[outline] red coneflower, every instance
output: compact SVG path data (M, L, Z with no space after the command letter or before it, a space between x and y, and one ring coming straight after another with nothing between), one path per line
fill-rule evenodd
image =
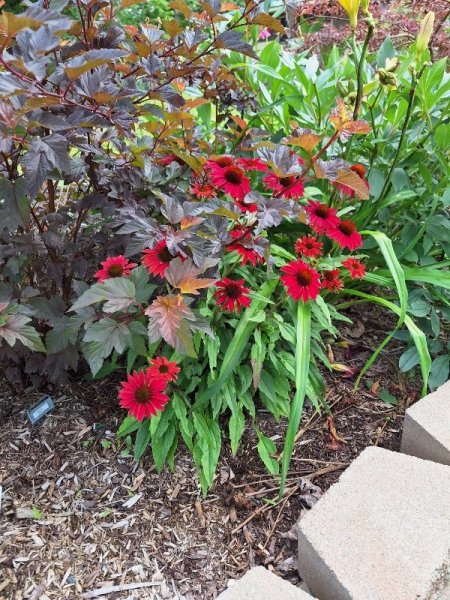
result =
M247 203L242 199L235 199L234 202L235 206L242 212L246 212L255 213L258 211L258 206L254 203Z
M191 193L195 196L199 198L204 198L208 199L214 197L216 194L214 187L208 183L204 182L200 180L193 180L191 188Z
M358 163L351 166L350 170L356 173L361 179L369 190L369 184L365 177L366 171L364 166ZM342 183L337 183L336 185L339 191L344 195L348 197L355 197L355 190Z
M135 371L127 376L127 381L121 382L122 389L119 392L120 406L128 410L130 414L140 421L155 415L164 408L165 404L169 401L169 397L163 393L167 383L166 379L152 375L149 369L138 372Z
M322 278L321 287L333 292L339 292L343 287L343 280L339 277L340 273L338 269L333 270L323 271L322 274Z
M303 261L299 259L284 266L281 270L285 273L281 278L282 282L286 286L288 294L295 300L303 300L305 303L309 298L314 299L318 296L320 289L320 280L318 272Z
M339 222L339 218L337 217L336 210L323 203L317 202L319 201L308 200L308 205L305 209L309 217L309 224L312 229L318 233L321 234L336 226Z
M245 175L243 170L237 166L234 165L223 168L215 169L211 171L211 181L213 185L233 197L241 200L251 191L250 180Z
M323 246L323 243L319 242L315 237L311 236L304 236L297 239L294 247L296 253L308 257L315 258L321 255Z
M366 269L364 265L358 260L349 256L342 264L349 272L351 279L357 278L362 279L366 273Z
M150 366L147 371L152 377L164 379L168 382L171 381L176 381L177 376L181 369L178 367L176 362L171 362L165 357L157 357L150 360Z
M166 270L174 256L169 251L165 240L162 240L157 243L153 249L145 249L143 252L142 262L149 272L151 274L163 277Z
M246 169L250 171L260 171L264 172L268 170L268 165L259 159L243 157L238 159L239 164Z
M235 162L233 158L229 156L224 155L211 159L207 160L205 167L205 169L214 172L218 170L223 169L230 166L234 166Z
M280 177L273 173L272 173L263 178L264 186L268 189L270 189L280 196L286 198L298 198L304 195L304 186L302 181L298 179L293 175L291 175Z
M222 308L231 311L235 309L238 313L241 309L241 308L250 306L251 300L249 296L249 289L243 286L244 282L244 279L234 280L227 278L223 278L222 280L216 283L216 285L219 289L214 294L216 301Z
M129 260L122 255L113 257L109 257L104 261L100 263L103 268L97 271L94 276L100 283L110 278L120 277L124 277L128 276L133 268L138 265L135 263L130 263Z
M241 256L241 264L244 265L249 261L254 267L259 262L264 264L264 258L253 249L245 247L244 245L238 243L227 245L227 251L234 251L238 252Z
M341 220L335 227L331 228L327 231L327 235L334 240L343 248L347 248L352 251L358 248L362 245L362 237L356 228L356 226L351 220Z
M232 230L228 234L234 239L242 240L243 239L251 239L251 231L252 231L251 227L239 224L234 226Z

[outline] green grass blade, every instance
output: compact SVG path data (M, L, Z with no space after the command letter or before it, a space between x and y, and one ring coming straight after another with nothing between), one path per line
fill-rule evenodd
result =
M311 324L311 307L309 302L298 302L297 309L296 343L295 364L295 375L296 391L295 396L292 402L282 457L281 468L281 479L279 496L282 496L285 490L286 480L294 446L295 440L302 414L308 379L310 358Z
M364 235L369 235L373 237L379 246L391 275L395 283L399 298L400 309L398 328L402 325L405 319L406 315L408 299L408 293L404 271L397 258L391 241L384 233L377 231L371 231L368 230L360 232Z
M447 289L450 289L450 272L445 269L447 265L438 262L436 266L414 267L403 267L404 276L406 281L412 281L422 283L426 283L430 285ZM376 270L376 273L367 273L364 278L364 280L374 284L388 287L392 287L394 282L388 275L388 271L384 269Z
M420 364L423 382L422 395L426 395L427 392L428 380L431 367L431 358L428 349L425 335L416 325L409 315L406 315L404 322L413 340L419 355L420 360ZM359 290L348 289L343 292L365 299L368 301L377 303L389 309L399 316L401 313L401 309L395 304L389 301L379 297L359 291Z
M364 365L357 378L355 384L355 388L357 388L362 378L374 362L383 349L391 340L398 329L402 326L405 321L408 301L408 292L404 272L397 258L391 241L384 233L377 231L363 231L362 234L370 235L375 239L382 253L396 287L399 298L400 308L398 314L399 318L396 327L393 332L384 339Z
M196 408L203 406L215 395L219 392L238 365L252 333L257 323L251 320L259 311L263 309L268 302L279 281L278 279L273 279L264 283L258 291L258 300L253 299L251 305L243 314L236 328L234 336L225 353L222 363L217 381L207 390L197 396L195 404Z

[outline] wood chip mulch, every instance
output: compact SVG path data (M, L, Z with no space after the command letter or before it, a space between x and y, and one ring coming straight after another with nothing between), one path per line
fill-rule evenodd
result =
M295 524L302 512L309 509L350 463L369 444L399 450L404 409L418 398L418 382L399 375L393 366L401 349L392 348L371 370L372 387L353 392L353 382L335 374L327 377L327 400L333 415L315 415L311 407L307 408L295 450L285 495L279 502L277 482L267 474L257 456L255 434L248 430L238 455L232 458L225 443L214 487L206 498L200 497L194 463L182 447L178 452L175 471L157 474L149 456L136 465L123 442L117 442L113 434L123 415L117 408L117 380L90 382L74 380L55 396L55 409L36 427L30 425L25 412L43 394L31 393L22 397L0 383L0 486L4 487L0 517L0 600L40 600L72 598L208 600L216 597L232 578L237 578L250 567L260 563L297 585ZM273 439L281 450L285 422L277 424L261 409L258 419L260 428ZM375 397L380 380L400 402L394 407ZM360 335L356 321L353 346L370 339L370 325L364 324L365 336ZM357 361L346 352L336 360ZM94 431L94 423L104 424L106 428Z

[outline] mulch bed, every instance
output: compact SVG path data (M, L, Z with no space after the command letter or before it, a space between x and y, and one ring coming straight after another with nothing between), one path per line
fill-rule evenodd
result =
M399 450L404 409L419 397L418 382L399 374L395 367L401 348L392 345L371 370L372 388L363 387L354 394L352 381L335 374L327 376L327 402L332 408L332 417L315 415L312 407L307 407L292 463L285 497L278 503L276 481L268 475L257 456L253 432L247 431L239 454L232 458L225 443L216 481L206 500L200 496L195 469L189 455L181 448L177 456L175 472L156 473L149 456L136 465L131 457L123 456L124 444L115 440L113 432L124 414L117 408L117 380L109 379L91 383L76 378L55 396L56 409L37 427L30 426L25 412L42 394L16 395L0 383L0 483L3 487L3 504L0 519L0 600L84 598L99 588L149 583L153 585L99 596L110 599L163 599L210 600L224 589L229 579L237 578L251 566L263 564L296 585L300 582L296 570L295 521L310 507L363 449L371 444ZM382 315L375 315L375 320L355 318L355 324L342 333L350 348L333 347L336 360L352 366L361 365L383 334L378 323L389 326ZM286 422L277 424L263 411L259 412L259 425L281 447ZM376 396L379 382L398 399L398 406L388 405ZM93 431L94 423L106 424L106 430Z

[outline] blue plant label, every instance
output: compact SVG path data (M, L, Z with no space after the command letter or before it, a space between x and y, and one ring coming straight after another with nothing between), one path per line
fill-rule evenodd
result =
M42 399L27 411L28 416L30 421L33 425L54 408L54 404L50 396L44 396Z

